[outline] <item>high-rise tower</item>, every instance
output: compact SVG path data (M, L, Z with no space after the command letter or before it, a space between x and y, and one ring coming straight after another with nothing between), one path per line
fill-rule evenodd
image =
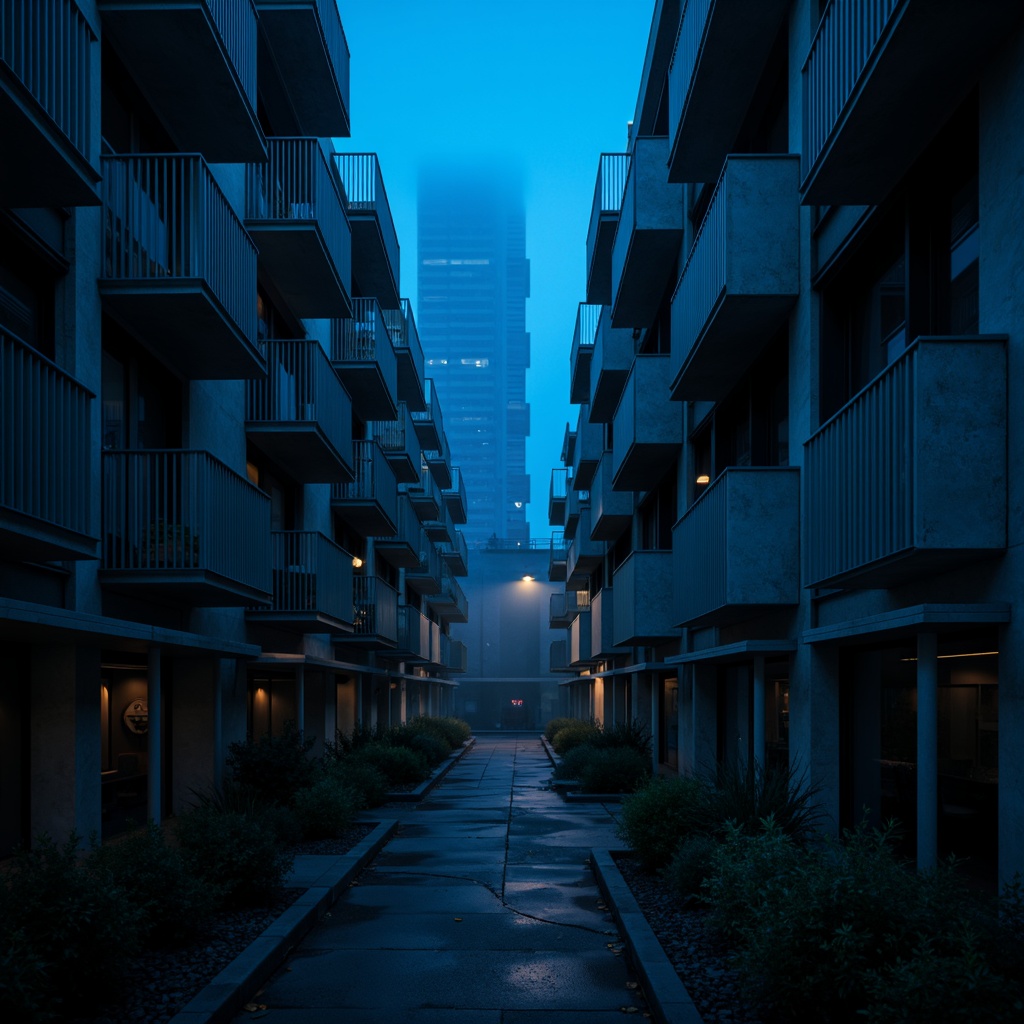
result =
M525 400L525 377L529 362L530 340L525 328L525 305L529 292L529 262L525 255L525 216L521 182L516 175L487 167L429 168L421 174L419 192L418 292L419 320L428 377L432 377L445 412L447 432L464 476L470 503L465 535L470 546L484 545L493 537L527 541L526 506L530 498L530 481L525 468L526 438L529 434L529 407Z

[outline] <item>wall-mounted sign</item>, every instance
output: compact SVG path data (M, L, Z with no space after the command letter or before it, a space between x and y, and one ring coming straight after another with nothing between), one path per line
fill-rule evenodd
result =
M511 701L511 705L515 707L522 707L524 704L524 699L514 698Z
M124 724L130 732L139 735L145 735L148 731L148 701L143 698L134 700L126 706L123 716Z

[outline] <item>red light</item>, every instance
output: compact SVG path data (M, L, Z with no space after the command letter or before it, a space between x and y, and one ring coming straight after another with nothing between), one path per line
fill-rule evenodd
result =
M523 699L511 699L511 706L522 707L524 703Z

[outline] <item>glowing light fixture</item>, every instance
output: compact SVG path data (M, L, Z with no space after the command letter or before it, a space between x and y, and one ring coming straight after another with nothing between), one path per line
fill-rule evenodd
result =
M708 474L700 474L696 479L696 485L706 485L710 483L710 478Z
M530 574L525 574L521 577L523 582L533 582L536 578Z
M354 556L352 559L352 564L354 568L360 568L365 564L362 558L358 556Z

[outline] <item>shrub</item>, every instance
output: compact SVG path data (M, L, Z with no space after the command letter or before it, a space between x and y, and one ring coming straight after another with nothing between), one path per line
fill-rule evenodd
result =
M324 768L325 772L345 785L356 797L359 809L376 807L385 802L388 790L388 779L380 770L368 761L361 760L356 757L341 757L326 763Z
M689 775L668 779L655 778L624 800L617 830L619 835L637 854L644 870L654 870L667 864L684 838L695 831L700 831L706 816L704 785L697 779Z
M303 739L293 723L289 722L280 736L264 736L259 739L232 743L229 747L227 765L234 781L252 792L259 803L270 803L285 806L289 805L295 793L315 782L316 764L307 756L315 740Z
M380 742L370 742L355 748L348 757L353 760L367 764L379 770L385 777L389 786L416 784L424 780L430 772L425 757L417 751Z
M48 975L46 963L30 942L22 930L10 930L5 926L0 929L0 1015L4 1020L17 1021L48 1022L56 1019L55 1005L56 1001Z
M460 719L452 717L420 716L409 721L405 727L413 731L426 731L439 736L444 739L450 750L455 750L462 746L464 742L470 738L471 730L468 723Z
M632 793L645 783L651 774L649 759L632 747L616 747L607 749L592 748L594 755L583 767L580 776L581 791L587 793Z
M169 845L161 828L151 821L148 826L94 851L94 862L109 874L130 896L141 915L140 938L148 946L159 946L184 942L203 930L219 894L207 883L187 870L179 851Z
M583 744L572 748L563 755L555 766L553 773L556 780L577 781L581 778L584 767L591 762L598 752L592 744Z
M177 834L185 863L188 869L214 886L227 906L264 905L274 899L281 889L293 859L281 848L273 829L263 818L234 811L221 811L210 805L201 804L180 818L177 824Z
M549 720L545 727L544 736L549 742L553 741L555 735L562 729L580 723L579 719L567 717L559 717Z
M634 750L649 760L652 752L652 741L650 732L646 724L637 719L625 723L620 723L610 728L604 726L600 735L593 741L594 745L600 749L626 748Z
M418 752L422 755L430 767L434 767L442 763L451 754L451 747L443 735L423 723L415 726L411 724L397 727L391 730L389 738L392 745Z
M325 775L307 789L301 790L295 795L294 808L303 835L305 839L335 838L351 825L360 805L360 795L348 787L341 778Z
M592 743L601 733L600 727L592 722L574 721L570 724L565 726L557 732L551 742L556 754L563 755L574 747L587 743Z
M684 899L699 896L702 885L711 872L718 845L716 840L704 833L692 833L682 841L669 863L662 870L662 876L667 884Z

